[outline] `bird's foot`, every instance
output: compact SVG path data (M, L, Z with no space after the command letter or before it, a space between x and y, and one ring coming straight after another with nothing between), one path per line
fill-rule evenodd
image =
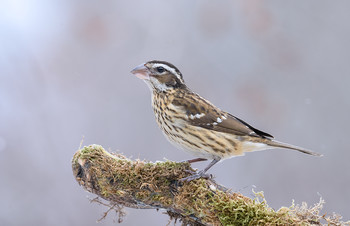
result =
M197 158L193 159L180 161L180 163L191 163L189 164L202 161L206 161L208 159L202 158Z
M196 174L196 171L190 170L184 170L184 171L193 175Z
M183 182L187 181L188 182L196 179L203 178L207 179L212 178L212 175L210 174L206 174L205 171L200 171L197 173L187 170L185 171L188 172L192 174L193 175L180 179L179 181Z

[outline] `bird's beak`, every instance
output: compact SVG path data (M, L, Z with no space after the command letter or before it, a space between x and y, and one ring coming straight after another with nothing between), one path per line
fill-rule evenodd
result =
M149 80L149 71L145 65L146 64L142 64L134 68L131 72L133 74L139 78L145 80Z

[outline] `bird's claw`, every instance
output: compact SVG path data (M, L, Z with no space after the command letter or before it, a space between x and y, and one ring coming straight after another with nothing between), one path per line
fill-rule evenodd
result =
M191 170L184 170L184 171L193 175L194 174L196 174L196 172Z
M203 178L208 179L212 178L212 175L211 174L207 174L203 171L198 171L200 172L196 173L195 172L188 170L185 171L188 172L192 174L192 175L181 179L178 181L185 182L185 181L189 182L196 179Z

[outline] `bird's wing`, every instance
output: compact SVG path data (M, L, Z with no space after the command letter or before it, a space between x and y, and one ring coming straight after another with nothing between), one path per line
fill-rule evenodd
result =
M273 138L273 136L269 134L259 130L251 126L247 123L240 119L228 113L223 111L216 107L208 101L202 98L198 94L190 93L185 97L179 98L175 98L172 102L172 104L183 111L191 125L200 127L220 132L243 136L252 136L266 138Z

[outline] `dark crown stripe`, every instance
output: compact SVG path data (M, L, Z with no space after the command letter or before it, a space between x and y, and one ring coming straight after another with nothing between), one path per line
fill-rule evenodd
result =
M154 60L150 61L149 62L149 63L158 64L163 64L168 66L169 67L174 68L177 73L179 74L182 79L183 79L182 75L178 68L172 64L168 62L164 61Z

